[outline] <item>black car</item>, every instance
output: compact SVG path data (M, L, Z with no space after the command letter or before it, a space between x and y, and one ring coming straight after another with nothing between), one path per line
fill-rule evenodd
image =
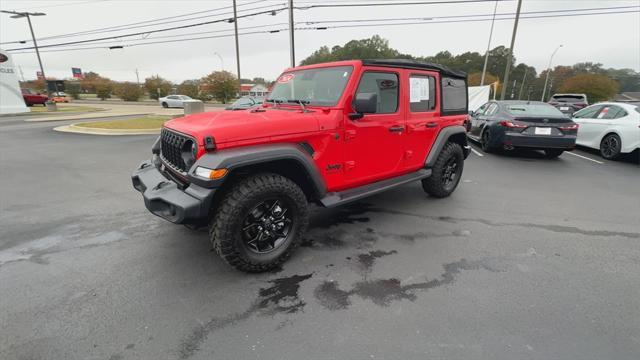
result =
M225 108L227 110L244 110L261 104L265 101L263 97L243 96Z
M544 150L546 155L551 158L559 156L565 151L570 151L574 149L578 130L578 125L556 108L546 103L534 101L490 101L474 112L470 113L471 124L468 136L473 140L480 142L482 149L486 152L499 149L510 150L517 148L524 148Z

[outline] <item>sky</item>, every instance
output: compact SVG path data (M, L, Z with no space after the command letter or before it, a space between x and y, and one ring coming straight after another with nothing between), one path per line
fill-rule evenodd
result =
M443 50L456 54L468 51L486 52L495 1L484 2L382 6L296 9L293 14L296 27L310 27L355 24L355 27L295 31L295 55L298 62L322 46L342 45L351 39L365 39L377 34L388 40L391 46L401 52L419 56L429 56ZM522 0L522 14L514 48L516 60L533 66L539 72L548 66L550 56L559 45L563 45L554 56L552 65L569 65L586 61L603 63L604 67L640 69L640 0ZM225 21L196 27L142 35L96 44L86 43L65 48L97 47L101 48L59 52L44 51L63 48L43 48L41 55L47 77L66 78L71 76L71 66L94 72L118 81L136 81L136 68L140 80L156 74L175 82L199 78L220 68L236 73L235 41L233 36L233 24ZM0 10L44 12L46 16L32 17L33 27L40 46L51 44L133 33L231 17L231 0L50 0L46 1L0 0ZM243 78L261 77L274 80L290 63L288 24L288 11L280 11L276 15L262 14L238 19L239 32L261 32L239 36L241 72ZM11 19L8 14L0 14L0 47L4 50L32 46L27 19ZM589 12L635 11L630 13L525 19L527 12L575 9L625 7L631 8L611 10L594 10ZM79 32L175 16L195 12L203 13L163 20L173 23L77 36ZM285 7L286 0L238 0L239 15ZM496 20L490 47L510 44L514 19ZM34 79L38 68L36 53L13 54L15 64L21 67L25 80ZM402 20L375 22L306 24L307 22L421 18L421 24L390 26ZM300 7L316 4L364 4L365 0L294 0L294 5ZM497 13L516 13L516 0L498 2ZM110 45L122 45L165 40L179 40L174 42L112 49L104 48ZM485 19L489 21L462 21L442 23L457 19L450 16L489 15L467 19ZM404 0L371 0L367 3L395 3ZM191 41L180 40L187 37L206 37L225 36ZM73 36L50 39L43 38L63 34L77 34ZM28 39L26 44L5 43ZM263 33L271 29L283 29L277 33ZM179 34L193 34L188 36L168 38ZM380 23L384 26L361 26ZM422 2L434 0L412 0Z

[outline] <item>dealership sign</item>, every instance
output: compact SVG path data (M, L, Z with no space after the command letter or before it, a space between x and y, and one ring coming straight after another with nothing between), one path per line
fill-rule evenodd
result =
M18 113L29 112L29 110L25 104L20 88L14 65L10 55L4 51L0 49L0 114L11 113Z
M82 79L84 78L82 73L81 68L71 68L73 77L76 78Z

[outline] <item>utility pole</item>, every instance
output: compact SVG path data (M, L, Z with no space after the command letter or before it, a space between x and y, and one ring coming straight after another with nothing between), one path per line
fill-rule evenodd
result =
M544 99L546 94L547 85L549 80L549 76L551 71L551 66L553 58L558 50L562 47L564 46L561 44L555 49L550 58L548 66L547 71L545 82L541 99L544 103Z
M522 81L518 96L518 100L521 100L525 82L528 71L528 67L526 67L525 70Z
M138 70L136 67L135 71L137 82L138 87L140 86L139 75Z
M291 67L295 67L296 66L295 57L295 50L294 31L294 27L293 0L289 0L289 27L290 47Z
M46 85L46 78L37 43L32 24L29 16L44 16L47 14L40 12L31 13L29 12L18 12L14 11L0 10L0 12L12 14L11 18L19 18L26 17L29 25L30 31L34 45L35 51L36 52L40 70L45 81L45 87Z
M240 61L239 44L238 31L238 20L237 15L236 0L233 0L234 25L235 37L236 58L237 64L238 89L238 94L240 94L241 90L241 84Z
M485 55L484 64L482 73L480 86L483 86L485 78L488 61L489 54L492 37L492 36L496 14L498 4L498 0L496 0L494 8L493 16L491 24L490 32L488 42L487 49Z
M512 90L511 94L510 99L514 99L515 95L515 90L517 82L515 78L513 82Z
M513 54L513 50L516 36L520 13L521 8L522 0L518 0L516 15L514 25L512 36L511 43L508 54L507 62L505 70L504 79L501 95L501 100L505 100L506 90L506 84L508 84L509 79L509 75Z

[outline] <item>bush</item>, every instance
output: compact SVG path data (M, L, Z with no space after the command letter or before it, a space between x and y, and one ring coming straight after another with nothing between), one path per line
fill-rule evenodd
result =
M73 99L77 100L80 98L79 95L81 91L81 87L79 82L74 82L68 81L66 87L66 93L70 95Z
M138 101L142 97L143 93L142 88L138 85L134 83L128 82L123 82L125 83L118 84L115 90L115 95L125 101Z
M111 81L109 80L103 80L101 81L96 83L95 86L96 92L96 96L102 100L104 100L108 98L111 98L111 94L113 90L113 85Z

